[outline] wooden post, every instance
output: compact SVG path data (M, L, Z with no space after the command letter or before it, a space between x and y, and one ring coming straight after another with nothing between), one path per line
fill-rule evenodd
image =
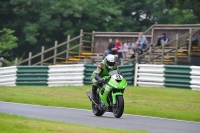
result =
M81 49L82 45L83 33L83 29L81 29L80 32L80 36L79 49L79 57L81 54Z
M86 64L86 60L84 59L83 58L83 63Z
M15 66L19 65L18 64L18 58L15 58Z
M136 57L135 55L136 61L135 63L138 63L138 53L135 53Z
M92 31L92 39L91 48L91 52L94 52L94 45L95 41L94 43L95 35L95 31Z
M154 34L154 28L152 28L152 34L151 32L152 35L151 40L151 44L153 44Z
M56 40L55 43L54 48L54 52L53 65L57 64L56 63L56 58L57 50L57 46L58 42Z
M44 46L42 46L41 55L41 66L43 64L44 56L44 48L45 50Z
M189 40L188 53L188 57L190 57L191 53L192 41L192 28L190 28L189 33Z
M164 64L164 44L165 46L164 42L160 42L162 43L162 54L161 59L161 63Z
M66 59L69 58L69 52L70 51L66 52ZM67 51L70 47L70 42L68 42L67 45ZM67 41L71 40L70 39L70 35L67 36Z
M135 63L135 67L134 80L134 86L137 86L137 81L138 69L138 63Z
M90 61L92 61L89 63L94 64L94 59L92 57Z
M151 63L152 53L152 47L150 45L149 50L149 64L153 64Z
M32 52L29 52L29 57L28 64L30 67L31 63Z
M179 34L176 35L176 40L175 53L175 64L177 64L177 60L178 50L179 38Z
M152 64L155 64L155 60L153 55L152 62Z
M122 57L121 61L121 65L124 65L124 59Z

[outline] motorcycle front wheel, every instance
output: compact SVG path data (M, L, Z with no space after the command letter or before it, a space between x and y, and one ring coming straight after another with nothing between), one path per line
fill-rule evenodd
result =
M116 103L117 104L113 105L113 114L116 118L120 118L122 115L124 111L124 101L123 96L117 96L116 99Z

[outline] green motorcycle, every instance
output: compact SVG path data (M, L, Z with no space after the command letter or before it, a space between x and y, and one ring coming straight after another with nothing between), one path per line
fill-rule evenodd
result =
M91 102L92 100L92 107L93 113L97 116L101 116L106 112L113 112L113 113L116 118L120 118L122 116L124 109L124 102L123 95L125 88L127 85L127 81L119 74L117 70L116 70L109 72L109 76L107 76L103 77L104 81L105 82L101 84L97 92L97 100L95 101L94 102L91 98L91 93L88 89L86 92Z

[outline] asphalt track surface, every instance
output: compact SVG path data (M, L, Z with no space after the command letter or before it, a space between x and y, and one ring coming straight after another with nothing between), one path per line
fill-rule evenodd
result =
M115 118L112 113L105 113L102 117L98 117L94 116L92 111L90 110L74 109L70 108L54 107L46 106L42 106L26 104L13 103L7 102L1 102L0 100L0 113L15 114L21 116L25 116L31 118L37 118L42 119L59 121L71 123L82 124L92 126L93 126L116 128L134 130L145 130L152 133L200 133L200 122L195 122L176 120L160 118L151 117L125 114L119 119Z

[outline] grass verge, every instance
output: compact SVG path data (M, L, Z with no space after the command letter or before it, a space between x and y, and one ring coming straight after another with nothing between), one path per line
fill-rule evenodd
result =
M142 131L124 130L108 128L95 127L68 123L51 121L36 119L29 118L13 115L1 114L0 112L0 132L3 133L94 133L95 130L95 133L124 133L122 132L131 133L146 133L146 131Z
M156 88L134 87L127 87L125 91L124 97L125 101L125 113L132 114L152 116L175 119L195 121L200 121L200 91L193 91L185 89L167 88ZM76 108L87 109L91 109L91 104L88 99L85 92L88 89L90 89L90 86L77 87L73 86L63 87L59 87L27 86L18 86L16 87L0 87L0 101L16 102L21 103L36 104L40 105L53 106L67 107Z

